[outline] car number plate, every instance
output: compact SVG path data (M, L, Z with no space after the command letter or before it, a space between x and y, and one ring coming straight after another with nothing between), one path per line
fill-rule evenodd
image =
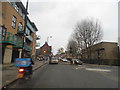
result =
M19 74L18 73L17 78L22 78L23 76L23 74Z

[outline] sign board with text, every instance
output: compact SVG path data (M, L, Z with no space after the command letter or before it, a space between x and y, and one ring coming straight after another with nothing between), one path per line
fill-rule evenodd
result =
M31 58L16 58L15 61L15 66L20 67L26 67L30 66L31 62Z

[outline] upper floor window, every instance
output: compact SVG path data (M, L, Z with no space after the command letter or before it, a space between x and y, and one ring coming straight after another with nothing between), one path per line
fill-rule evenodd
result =
M6 30L7 29L3 26L0 26L0 40L5 40Z
M22 31L22 27L23 27L22 23L20 22L18 27L18 31Z
M25 18L25 13L24 13L22 8L21 8L14 2L10 2L10 3L15 9L24 20Z
M13 7L15 8L15 2L10 2Z
M24 20L25 18L25 14L23 12L22 17Z
M30 35L30 31L27 26L25 32L27 35Z
M20 7L18 12L22 17L22 9Z
M16 20L17 20L15 16L13 16L12 21L12 27L15 28L16 28Z
M15 4L15 7L14 7L18 13L19 10L19 7Z

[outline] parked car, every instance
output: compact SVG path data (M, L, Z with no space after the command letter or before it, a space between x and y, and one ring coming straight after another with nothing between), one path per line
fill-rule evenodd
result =
M59 60L56 58L51 58L49 62L49 64L55 64L53 63L58 64Z
M77 59L73 59L71 60L75 62L75 64L79 64L82 65L83 63L81 60Z
M64 58L62 60L63 62L67 62L68 60Z
M40 56L39 61L43 61L44 59L45 58L41 57Z

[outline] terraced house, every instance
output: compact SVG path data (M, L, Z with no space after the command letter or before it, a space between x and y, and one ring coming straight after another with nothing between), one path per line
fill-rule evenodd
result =
M0 42L2 45L2 63L10 63L14 62L14 59L17 58L21 58L22 54L22 50L24 49L24 55L26 56L29 55L29 56L31 55L35 56L36 39L36 31L38 31L37 27L36 26L33 22L32 23L27 15L26 20L25 18L25 15L29 12L26 12L26 10L23 4L21 3L23 2L0 2L0 6L2 7L0 10L0 20L2 20L2 22L0 22L0 33L1 39L0 37ZM25 36L24 43L24 47L23 49L23 39ZM26 27L23 26L25 26L25 19L26 21L27 23L26 22Z

